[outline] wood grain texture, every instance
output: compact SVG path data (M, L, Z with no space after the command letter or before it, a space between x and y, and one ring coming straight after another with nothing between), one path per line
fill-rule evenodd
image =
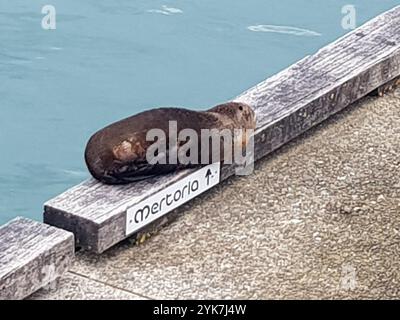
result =
M257 118L257 129L255 137L255 160L260 159L305 131L396 77L400 76L400 7L396 7L370 21L364 25L279 73L243 93L234 100L248 103L254 108ZM46 203L44 217L45 222L74 232L79 246L100 253L125 238L125 216L127 208L139 202L192 172L188 170L178 173L156 178L126 186L107 186L92 180L88 180ZM163 225L175 216L171 213L145 228L142 233ZM235 173L234 166L223 166L220 180L224 180Z
M0 228L0 300L23 299L36 291L52 282L62 275L68 268L72 262L74 257L74 236L72 233L24 218L16 218Z

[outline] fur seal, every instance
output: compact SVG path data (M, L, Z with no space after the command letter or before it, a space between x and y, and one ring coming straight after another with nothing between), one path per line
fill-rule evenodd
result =
M169 137L169 121L176 121L177 131L190 128L200 135L201 129L231 129L255 129L255 114L251 107L247 104L235 102L224 103L205 111L196 111L180 108L161 108L145 111L107 126L94 134L88 141L85 152L85 160L89 171L94 178L106 184L124 184L145 179L156 175L168 173L192 165L179 163L173 164L150 164L146 159L146 151L155 141L146 141L146 134L150 129L157 128L163 130ZM171 150L166 150L167 154Z

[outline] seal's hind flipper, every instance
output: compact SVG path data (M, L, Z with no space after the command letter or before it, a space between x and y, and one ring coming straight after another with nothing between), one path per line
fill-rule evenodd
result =
M145 161L140 162L136 161L122 165L116 165L113 169L109 171L102 177L101 181L107 184L116 185L127 184L140 181L164 174L170 173L175 171L178 169L178 165L160 164L149 164Z
M155 175L149 175L137 176L133 176L119 177L120 184L125 184L142 181L148 179L152 178L158 175L153 174Z
M154 174L152 175L125 175L120 175L116 176L106 175L103 176L100 181L103 183L110 185L120 185L132 183L141 181L152 178L158 175Z

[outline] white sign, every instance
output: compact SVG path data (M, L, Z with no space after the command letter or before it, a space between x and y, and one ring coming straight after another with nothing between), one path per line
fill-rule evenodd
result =
M176 208L199 195L219 183L220 179L220 163L218 162L202 168L152 196L140 203L128 208L126 220L126 235L131 234Z

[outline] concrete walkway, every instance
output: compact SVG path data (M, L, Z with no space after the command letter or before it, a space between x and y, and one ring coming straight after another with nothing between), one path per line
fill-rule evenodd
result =
M253 176L232 178L178 210L182 213L176 221L140 246L135 246L127 241L99 256L79 252L72 270L60 281L58 288L47 288L33 295L32 299L189 299L211 299L346 298L400 298L400 90L383 98L367 98L330 119L258 163Z

